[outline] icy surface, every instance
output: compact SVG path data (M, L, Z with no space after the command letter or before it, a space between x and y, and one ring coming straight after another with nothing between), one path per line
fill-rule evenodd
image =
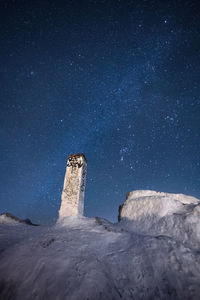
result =
M196 198L181 194L174 194L151 191L144 191L136 191L129 193L126 201L122 206L120 213L121 225L132 231L139 233L153 235L158 235L160 234L175 238L178 241L188 246L199 249L200 247L200 201Z
M0 215L0 224L3 224L16 225L20 223L15 220L11 218L9 218L5 215Z
M64 219L54 226L50 227L39 226L37 227L20 224L16 226L11 226L7 223L0 224L0 299L53 299L86 300L107 299L199 299L200 291L200 255L198 230L199 226L199 200L180 195L180 200L178 196L147 191L138 191L130 194L121 211L121 221L117 224L113 224L104 219L99 218L89 219L84 217L80 218L68 218ZM142 210L142 202L147 205Z

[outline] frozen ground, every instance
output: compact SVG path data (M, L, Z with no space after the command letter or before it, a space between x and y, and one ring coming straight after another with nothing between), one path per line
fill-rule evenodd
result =
M121 221L117 224L112 224L103 219L97 218L92 219L84 218L69 218L52 227L36 226L30 226L0 217L0 299L15 299L19 300L40 299L65 299L69 300L118 299L200 299L200 250L199 245L200 239L199 234L200 226L199 209L200 205L197 199L181 195L166 194L149 191L137 191L130 194L122 208L120 215Z

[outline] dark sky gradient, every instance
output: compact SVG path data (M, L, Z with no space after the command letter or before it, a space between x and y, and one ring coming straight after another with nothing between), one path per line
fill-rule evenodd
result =
M97 215L116 222L118 206L125 200L126 192L137 189L151 189L161 191L187 194L200 197L200 29L200 6L199 1L62 1L10 1L0 1L0 104L0 141L1 145L0 178L0 212L8 211L22 218L30 217L32 221L44 224L55 222L59 207L67 157L72 153L84 153L88 161L88 168L85 201L85 215L90 217Z

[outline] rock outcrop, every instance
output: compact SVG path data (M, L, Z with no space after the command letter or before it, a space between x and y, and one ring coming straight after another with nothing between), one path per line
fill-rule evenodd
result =
M2 213L0 216L0 223L10 224L18 222L19 223L23 223L29 225L36 226L40 226L37 224L33 224L30 219L27 219L29 218L23 220L15 216L10 213Z
M164 235L172 237L193 247L198 248L200 245L200 199L182 194L177 194L165 193L147 190L137 190L127 194L127 200L119 208L119 213L118 218L121 224L133 231L145 234L158 235Z

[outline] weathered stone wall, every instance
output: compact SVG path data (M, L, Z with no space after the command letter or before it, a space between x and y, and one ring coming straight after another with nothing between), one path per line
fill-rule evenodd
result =
M83 215L84 207L84 198L86 179L87 162L85 156L82 154L74 154L69 156L67 163L67 165L64 183L61 200L61 205L59 213L59 219L65 217L76 215Z

